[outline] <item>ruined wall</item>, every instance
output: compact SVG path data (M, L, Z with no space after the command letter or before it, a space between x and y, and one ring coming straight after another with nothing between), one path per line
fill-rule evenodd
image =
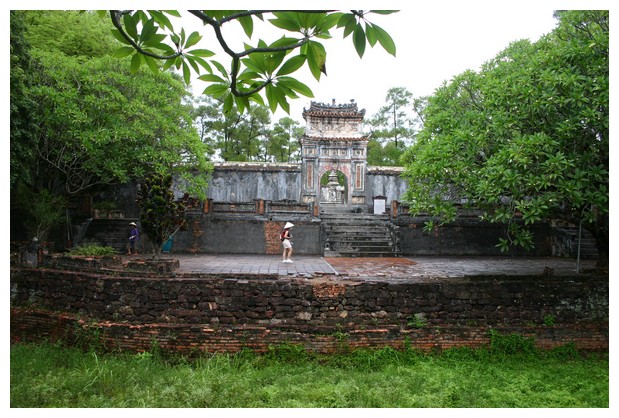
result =
M300 164L266 163L237 163L227 162L216 164L207 193L209 198L215 201L226 202L250 202L256 199L261 199L274 201L281 200L288 200L301 201L301 184L302 180ZM368 167L365 183L366 202L371 208L373 196L386 196L388 205L392 200L398 200L406 189L406 183L399 177L402 171L400 167ZM350 173L346 173L350 179Z
M407 184L400 176L403 170L401 167L368 167L366 178L366 201L371 205L375 196L382 196L386 197L386 203L388 208L392 200L399 201L407 188Z
M231 214L216 214L200 216L192 218L187 229L178 232L174 235L171 252L181 252L243 254L276 254L281 253L282 249L279 233L288 220L294 223L293 239L294 253L298 255L314 254L320 254L320 224L308 215L294 215L264 216L252 214L235 215Z
M91 334L99 335L107 347L141 351L151 349L154 340L161 348L185 352L198 351L237 351L244 347L263 352L271 344L290 342L302 344L309 350L329 352L344 344L352 348L369 346L402 348L406 345L426 350L463 346L478 347L488 343L489 330L533 336L539 347L548 348L572 342L581 350L608 350L608 276L546 277L480 277L431 280L365 281L287 278L261 275L185 276L170 278L108 277L97 274L36 269L11 269L11 340L18 341L45 338L70 340L77 328L90 328Z
M497 256L501 255L530 256L553 256L553 238L552 228L546 225L530 226L534 239L535 246L532 250L528 251L516 246L510 248L508 253L503 253L497 245L500 237L506 237L506 226L481 221L478 217L460 217L454 222L436 227L431 231L424 231L425 223L433 219L428 217L416 217L401 215L394 222L398 227L399 249L403 255L475 256Z
M274 201L281 200L292 200L299 201L301 194L301 173L299 164L267 163L238 163L229 162L225 163L216 163L207 192L207 197L215 201L226 202L250 202L256 199L261 199Z

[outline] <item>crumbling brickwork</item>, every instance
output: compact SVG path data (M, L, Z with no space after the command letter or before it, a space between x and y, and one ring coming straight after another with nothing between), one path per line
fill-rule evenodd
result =
M278 254L282 252L283 248L279 236L284 227L285 222L276 222L270 221L264 223L264 230L266 246L266 254Z
M489 330L535 337L538 347L547 348L572 342L581 350L608 350L608 277L591 275L570 277L485 277L437 279L422 281L412 279L355 281L332 278L306 279L264 275L148 277L115 277L92 273L37 269L12 268L11 273L11 340L18 341L46 338L70 340L77 327L95 328L103 343L111 349L148 350L155 340L162 348L184 352L199 350L235 352L245 347L260 351L272 344L290 342L302 344L309 350L330 352L344 343L351 347L409 346L425 350L463 346L478 347L488 343Z

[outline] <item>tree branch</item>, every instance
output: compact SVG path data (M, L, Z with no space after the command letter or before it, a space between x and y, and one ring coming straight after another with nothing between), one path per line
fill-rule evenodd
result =
M176 58L182 55L182 51L179 51L172 55L165 56L156 54L149 51L145 50L138 45L125 31L120 21L120 16L127 13L126 11L124 12L116 10L110 10L110 15L113 25L130 44L137 51L142 54L153 58L167 60Z

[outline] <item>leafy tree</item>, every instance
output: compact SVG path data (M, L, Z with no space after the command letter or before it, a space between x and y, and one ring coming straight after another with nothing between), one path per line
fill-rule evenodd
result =
M126 63L106 55L119 46L113 37L100 35L104 22L88 13L78 14L88 23L79 26L76 12L25 11L12 14L11 65L12 82L11 97L13 129L11 135L11 189L29 187L28 193L12 194L12 217L16 214L15 231L23 230L17 219L25 225L34 224L31 211L13 212L21 207L27 210L31 201L20 197L50 194L68 201L71 196L87 195L103 187L139 179L153 173L174 173L194 196L204 196L209 165L206 156L207 149L200 141L192 125L189 109L185 104L187 92L179 77L168 73L154 75L147 71L130 72ZM29 22L21 32L18 23L22 22ZM63 40L63 42L50 42L50 36ZM88 35L90 28L96 32L95 38ZM30 41L31 48L27 49L24 39Z
M415 145L407 151L405 176L410 182L405 198L415 213L424 211L448 221L456 217L456 203L464 202L485 210L484 218L492 222L506 223L508 235L498 245L505 250L512 245L532 248L532 236L527 227L539 221L553 219L577 225L580 221L596 237L601 266L608 265L609 118L608 11L565 11L557 14L558 24L556 29L535 43L517 41L484 65L479 73L467 71L436 91L423 111L424 126Z
M410 141L413 137L414 133L411 128L412 120L406 109L411 105L412 93L402 86L389 89L385 99L386 105L381 107L377 113L367 120L366 125L370 127L370 142L368 145L368 163L372 165L386 166L394 166L401 165L400 159L405 149L406 143Z
M244 113L240 113L235 107L227 114L222 111L223 103L204 95L201 101L202 105L194 111L195 122L199 127L203 141L213 147L215 157L227 161L251 161L264 160L264 143L269 132L270 116L268 109L262 106L254 106Z
M159 259L163 245L174 232L185 224L184 216L186 209L191 205L187 195L181 200L175 200L172 185L173 181L172 176L159 174L155 174L144 179L140 186L137 197L137 203L140 208L140 217L142 230L149 238L153 244L154 248L154 258Z
M191 109L191 115L193 122L193 124L197 131L200 139L208 148L207 155L209 159L212 158L216 150L216 143L213 132L218 129L218 125L220 122L222 110L220 104L210 97L202 95L196 98L195 97Z
M186 84L190 83L192 71L199 74L199 79L213 83L202 92L223 101L225 114L231 112L235 104L241 114L250 106L250 100L265 105L265 98L272 113L279 107L289 113L288 98L297 98L299 94L313 98L312 90L290 75L306 65L317 80L326 72L327 51L322 43L316 39L330 39L332 29L342 30L344 37L350 36L358 55L362 57L368 44L372 47L378 43L389 53L395 56L396 48L391 36L382 28L368 20L370 14L390 14L394 11L367 11L354 10L347 13L332 11L282 11L250 10L238 11L220 10L202 11L194 10L187 12L213 30L218 44L229 58L229 66L220 60L210 59L216 54L210 49L195 47L203 38L198 31L187 34L184 29L176 31L171 18L182 16L176 11L151 10L147 11L129 11L111 10L109 14L115 29L112 34L125 45L116 52L118 57L131 56L131 67L134 72L144 64L157 73L161 62L163 70L173 67L182 72ZM289 33L295 37L284 36L269 44L260 38L255 45L246 44L241 51L233 51L222 29L234 22L239 22L247 37L251 38L257 20L265 20L269 24ZM297 56L291 53L298 50Z
M26 23L28 27L28 38L31 44L42 50L60 53L66 56L97 58L110 55L118 48L118 44L110 32L109 25L100 19L96 13L86 11L56 10L33 10L25 13Z
M10 15L10 142L10 186L11 192L20 183L31 183L30 168L34 164L35 154L35 139L31 127L31 123L36 115L34 111L36 105L26 93L33 82L33 67L30 49L30 45L27 41L25 35L24 12L11 10Z
M299 147L298 140L304 131L295 120L286 117L281 119L270 129L270 111L264 106L254 106L241 115L235 108L229 114L223 113L223 103L208 96L202 96L196 101L193 112L194 122L203 141L213 148L213 155L227 161L291 161L297 159Z
M122 183L141 178L155 172L175 172L191 181L192 192L200 196L206 184L205 173L208 169L205 149L192 126L189 109L180 103L186 93L183 85L169 74L154 75L146 72L131 75L126 67L113 58L79 60L61 55L38 53L42 69L38 84L28 92L37 103L39 122L35 128L38 137L39 173L46 173L40 179L48 190L58 190L61 186L65 195L75 195L90 192L97 187ZM199 170L198 176L193 172Z
M60 195L51 193L48 189L36 190L27 187L22 182L17 188L17 195L19 202L28 203L23 205L23 209L29 216L30 222L26 223L25 227L30 237L36 237L41 242L46 242L51 229L64 221L66 202L64 197Z
M263 106L253 106L246 112L241 115L235 107L230 114L230 120L234 121L233 129L230 131L231 135L228 142L226 151L222 155L226 161L265 161L264 144L269 133L269 127L271 122L269 110Z
M300 159L300 139L304 132L304 128L296 121L288 117L283 117L274 126L267 139L266 145L267 153L274 161L281 162L298 162Z
M402 166L402 157L406 149L406 148L403 142L399 142L397 146L396 146L395 142L388 142L383 145L380 141L375 138L370 138L368 142L368 147L367 151L368 155L367 160L369 165L378 166Z
M412 138L412 133L409 128L410 124L410 117L406 109L411 105L412 93L403 87L395 87L388 90L385 100L387 105L381 107L378 112L374 117L375 121L372 125L380 129L374 129L373 136L382 140L387 141L391 140L395 143L395 147L398 148L398 141L402 141Z

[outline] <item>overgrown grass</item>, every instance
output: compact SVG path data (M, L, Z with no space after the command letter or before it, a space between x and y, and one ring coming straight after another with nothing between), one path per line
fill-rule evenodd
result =
M203 355L193 359L168 355L155 348L150 352L135 354L97 354L95 350L86 351L49 344L16 344L11 347L11 407L120 407L297 408L343 408L450 408L501 408L534 407L607 408L609 404L609 365L607 356L582 356L571 347L544 353L538 352L524 341L513 338L485 349L455 349L436 354L422 354L414 350L397 351L390 348L378 350L355 350L345 354L319 355L305 352L302 348L286 344L272 348L267 354L258 355L248 350L232 355Z
M71 249L68 253L68 255L75 256L112 256L118 254L117 250L112 247L108 246L102 246L94 244L87 244L89 245L75 247Z

